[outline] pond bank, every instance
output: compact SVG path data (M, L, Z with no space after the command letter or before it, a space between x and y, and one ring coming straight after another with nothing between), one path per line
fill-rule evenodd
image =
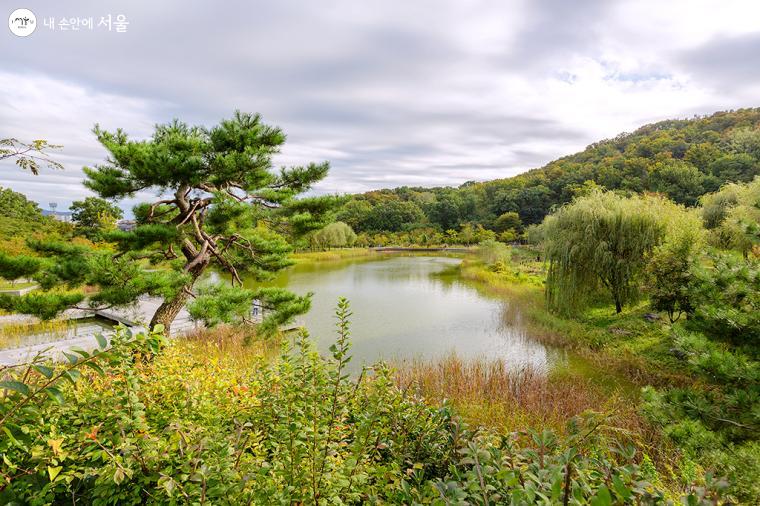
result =
M693 381L684 367L668 352L668 326L657 320L649 322L645 317L650 310L645 303L626 308L619 316L614 313L614 307L603 307L592 309L576 318L565 318L549 311L545 305L542 275L536 275L534 265L526 268L516 265L508 272L496 272L480 262L464 260L459 267L459 276L494 295L518 301L532 337L550 345L570 350L582 357L586 363L598 370L601 376L610 375L624 378L636 389L645 386L685 385Z

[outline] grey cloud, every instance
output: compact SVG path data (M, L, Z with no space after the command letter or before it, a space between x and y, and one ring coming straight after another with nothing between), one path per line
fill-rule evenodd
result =
M30 0L24 4L41 18L49 16L95 16L125 13L131 22L127 33L82 32L65 34L40 27L32 37L19 39L0 29L0 136L41 137L64 144L65 176L47 173L33 179L8 174L12 168L0 163L0 184L8 184L43 199L56 188L64 203L83 196L80 166L99 163L105 154L88 131L96 120L108 128L124 127L132 136L145 137L153 125L177 117L192 123L212 124L236 109L261 112L266 122L281 126L289 137L278 164L329 159L332 173L317 191L355 191L404 184L459 184L467 180L503 177L534 167L598 139L597 118L579 118L567 104L576 98L571 92L584 81L566 66L575 56L605 64L604 40L616 38L614 3L602 0L480 1L460 2L381 0L349 0L254 2L111 1L77 0L66 3ZM716 69L755 80L758 66L741 65L742 56L721 64L712 61L737 46L747 62L758 42L744 41L716 40L712 44L675 57L664 48L662 61L607 76L610 81L639 82L643 77L669 80L668 68L678 64L690 68L701 82L714 82ZM635 124L643 118L663 119L663 110L630 111L601 135L615 136L618 124ZM687 104L681 111L717 109L716 104ZM35 97L29 104L12 103L8 96ZM528 96L536 89L549 90L558 96ZM546 85L553 79L567 86L559 91ZM2 81L3 71L16 76L17 82Z
M607 0L545 0L536 2L528 2L525 23L515 38L515 43L504 56L504 60L514 67L527 68L546 73L555 72L557 63L575 54L585 54L598 57L600 29L608 20L607 14L613 9L614 3Z
M748 86L756 86L760 80L760 32L731 36L723 36L715 38L700 46L678 54L676 61L683 69L699 80L716 87L723 92L734 92L738 89Z

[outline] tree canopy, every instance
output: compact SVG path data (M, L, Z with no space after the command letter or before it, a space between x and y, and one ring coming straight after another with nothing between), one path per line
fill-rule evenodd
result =
M705 225L711 231L710 238L713 244L724 249L734 249L741 252L745 257L755 248L760 248L760 176L753 181L745 184L733 183L725 186L718 192L703 196L702 201L702 215Z
M87 236L92 238L105 231L111 230L115 227L116 221L122 218L123 214L122 210L117 206L111 203L106 200L95 197L88 197L81 201L74 201L70 208L72 212L72 219L80 232Z
M312 244L318 248L344 247L351 246L355 243L357 237L351 227L345 223L339 221L330 224L315 233L312 237Z
M645 196L625 197L613 192L597 192L576 199L547 218L542 223L545 255L549 262L546 292L547 301L551 307L560 310L576 307L599 289L605 290L615 303L616 311L621 312L623 305L637 296L637 283L646 264L646 256L663 241L666 230L666 211L677 212L677 208L662 198Z
M26 196L10 189L0 187L0 217L7 218L14 218L35 221L40 221L43 216L38 204L32 201L28 200Z

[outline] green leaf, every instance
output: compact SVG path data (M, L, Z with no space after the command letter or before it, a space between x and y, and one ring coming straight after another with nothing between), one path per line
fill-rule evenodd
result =
M613 486L617 494L621 496L624 501L628 500L632 494L632 492L629 488L625 486L619 475L616 475L612 477Z
M592 498L590 502L591 506L612 506L612 497L609 490L606 486L601 486L598 491L596 495Z
M89 358L90 356L90 354L86 351L80 348L76 347L77 348L71 348L71 352L72 351L80 355L84 358Z
M5 433L9 441L10 441L14 444L13 445L19 448L26 450L26 447L14 437L11 431L6 427L2 427L3 432Z
M100 348L100 349L104 349L107 347L108 343L107 339L101 334L96 334L95 337L97 341Z
M73 384L75 384L81 376L80 372L76 370L68 370L63 373L63 377Z
M54 400L59 404L64 404L65 400L62 392L55 386L45 387L45 392Z
M44 376L49 379L52 378L53 374L53 370L50 368L45 366L39 365L34 365L33 368L38 372Z
M94 370L100 374L101 376L105 374L104 370L97 363L93 362L86 362L84 365Z
M77 363L79 361L79 357L78 357L75 355L65 352L63 352L63 354L72 365Z
M51 483L52 483L59 474L63 468L62 466L53 467L49 466L48 465L47 469Z
M21 382L14 380L6 380L4 381L0 381L0 388L8 390L12 390L28 396L30 394L30 390L28 386Z

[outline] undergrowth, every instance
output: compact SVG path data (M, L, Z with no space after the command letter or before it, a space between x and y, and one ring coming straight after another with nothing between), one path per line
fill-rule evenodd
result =
M215 338L165 341L159 327L150 335L135 335L121 328L109 343L100 338L100 350L69 353L65 364L53 364L40 356L28 364L1 369L0 426L6 436L0 439L0 502L26 504L331 504L388 503L401 504L615 504L619 503L664 504L670 497L650 459L640 453L610 425L608 416L586 411L571 418L561 434L550 430L503 431L468 428L450 405L424 402L412 389L397 387L392 370L380 363L353 379L345 371L350 358L348 302L340 301L337 312L338 337L328 358L319 357L304 330L291 346L286 343L278 360L267 359L268 347L241 350L242 356L230 356L236 345ZM709 476L689 493L688 504L716 504L726 484Z

